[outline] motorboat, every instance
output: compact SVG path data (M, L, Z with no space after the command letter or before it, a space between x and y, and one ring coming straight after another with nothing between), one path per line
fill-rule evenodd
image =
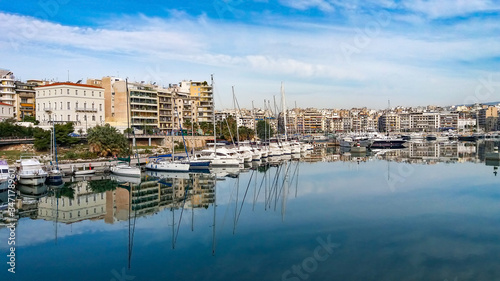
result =
M48 174L42 167L41 163L36 157L32 156L21 156L20 163L20 167L18 173L19 179L19 183L25 185L40 185L45 183Z

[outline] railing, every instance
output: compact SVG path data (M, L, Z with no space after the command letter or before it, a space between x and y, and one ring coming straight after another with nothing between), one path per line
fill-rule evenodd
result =
M85 108L77 107L76 106L75 111L84 112L97 112L97 108L89 108L83 107Z

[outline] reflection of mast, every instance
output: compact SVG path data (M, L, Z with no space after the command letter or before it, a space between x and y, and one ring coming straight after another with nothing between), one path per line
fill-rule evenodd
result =
M214 210L213 219L213 226L212 224L213 232L212 251L212 255L215 256L216 244L216 205L217 207L216 200L217 196L216 195L217 183L216 176L214 173L214 201L213 206Z
M128 182L129 190L129 211L128 230L129 234L128 255L128 269L132 268L131 267L131 261L133 246L133 242L135 231L135 226L137 215L137 208L135 208L134 215L133 225L131 229L131 212L133 207L132 206L132 189L133 187L131 182ZM139 190L141 185L142 184L139 184Z

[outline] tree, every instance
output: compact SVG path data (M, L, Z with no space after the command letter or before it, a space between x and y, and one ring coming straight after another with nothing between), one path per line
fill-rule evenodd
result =
M207 122L200 122L199 124L199 128L201 129L203 134L206 135L213 135L213 123Z
M49 149L50 147L51 132L48 130L44 130L40 128L35 128L33 136L34 136L34 148L39 151L44 151Z
M16 125L12 119L8 119L0 123L0 136L1 138L10 137L15 137L20 138L29 137L29 138L33 137L34 132L34 128L32 127L28 127Z
M79 139L71 136L70 134L74 131L73 122L69 122L65 124L55 124L54 129L55 127L56 142L58 147L70 146L79 142ZM33 137L35 138L34 145L35 149L41 151L47 150L51 147L52 130L44 130L40 128L35 128L34 130Z
M79 139L71 136L71 135L74 131L74 126L72 122L67 122L69 123L61 124L55 124L56 141L58 146L70 146L79 142Z
M90 151L96 153L100 156L108 156L129 155L129 148L128 141L124 135L120 133L117 129L107 124L103 126L97 126L89 129L87 137L88 143L90 147Z
M269 137L273 137L275 132L268 122L263 120L259 120L257 123L257 127L256 128L257 132L257 136L262 140L265 140L271 138Z
M238 128L239 138L240 141L246 140L250 140L254 138L255 134L254 130L251 129L247 127L243 126Z

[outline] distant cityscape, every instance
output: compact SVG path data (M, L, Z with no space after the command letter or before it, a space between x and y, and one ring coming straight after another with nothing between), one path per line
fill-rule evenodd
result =
M54 122L60 123L71 122L75 123L75 131L83 133L94 126L108 124L123 132L129 125L140 133L155 134L161 133L170 134L179 130L180 124L196 124L195 130L203 123L211 123L215 117L216 121L220 121L229 116L235 117L238 125L254 129L258 120L266 120L276 129L286 123L288 134L327 134L361 132L439 132L452 130L465 133L499 131L500 127L498 115L500 108L500 102L468 105L402 107L404 106L389 107L383 110L370 109L366 107L347 109L330 109L302 108L286 106L284 111L282 104L269 100L264 108L251 108L225 109L214 112L213 92L211 82L203 80L186 80L163 87L154 83L125 81L125 79L111 76L74 82L61 82L38 80L17 81L12 71L0 69L0 121L13 118L18 121L36 120L41 127L47 127Z

